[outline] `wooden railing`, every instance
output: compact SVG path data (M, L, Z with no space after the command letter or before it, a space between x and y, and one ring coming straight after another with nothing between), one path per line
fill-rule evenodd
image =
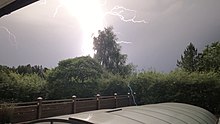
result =
M11 122L14 123L28 121L37 119L44 118L61 115L72 114L87 111L102 109L110 109L119 107L123 107L127 106L132 105L132 102L130 94L126 95L117 95L115 92L114 96L101 96L97 93L96 97L86 98L77 98L76 96L72 96L72 99L54 100L44 100L40 96L35 102L17 103L13 103L13 108L9 110L14 112L12 112ZM0 110L0 119L1 121L4 116L4 112L6 112L1 109Z

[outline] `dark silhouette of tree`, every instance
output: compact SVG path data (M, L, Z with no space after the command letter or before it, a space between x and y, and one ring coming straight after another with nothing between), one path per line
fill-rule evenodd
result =
M9 72L10 70L10 68L6 66L0 65L0 71Z
M18 73L23 75L28 74L34 74L35 73L39 75L40 77L45 78L45 73L48 69L47 68L43 68L41 64L40 66L38 65L32 66L29 64L27 65L20 65L16 68L12 70L16 71Z
M183 55L181 55L181 60L177 60L177 66L181 68L186 70L187 71L191 72L196 71L197 67L198 60L198 56L196 55L198 55L197 50L191 42L186 48Z
M113 31L113 27L108 27L103 30L104 31L99 30L98 33L99 35L96 37L94 37L94 41L93 41L95 53L94 58L98 60L98 61L107 71L112 73L115 74L126 75L130 73L131 73L131 71L132 65L126 65L127 54L121 54L121 46L115 42L118 40L118 39L114 33Z

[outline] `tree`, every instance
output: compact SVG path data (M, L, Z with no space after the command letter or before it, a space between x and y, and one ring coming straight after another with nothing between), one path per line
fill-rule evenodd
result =
M0 70L0 102L19 102L23 101L23 102L27 101L31 101L36 100L36 98L40 96L45 97L46 95L45 88L47 81L35 74L28 74L22 75L15 72L10 71L6 72Z
M126 75L126 74L130 73L131 67L132 66L126 66L126 62L127 56L126 54L121 54L121 46L115 42L118 40L118 39L114 33L113 31L113 27L108 27L101 31L99 29L98 34L100 34L96 37L94 37L94 41L93 41L95 53L94 58L97 59L100 64L108 71L113 73L114 74Z
M209 46L208 44L206 47L203 51L199 56L199 61L198 65L199 71L209 71L220 72L220 42L218 41L213 43Z
M35 73L39 75L40 77L45 78L45 73L48 69L47 68L43 68L41 64L41 66L38 65L32 66L29 64L27 65L20 65L16 68L15 69L11 68L10 69L10 70L15 71L20 74L24 75L25 74L34 74Z
M197 50L191 42L186 48L184 52L184 55L181 55L181 60L179 60L181 61L177 60L177 66L181 68L186 70L187 71L191 72L196 71L198 62Z
M103 73L101 65L94 59L88 56L84 57L78 57L73 59L69 59L63 60L59 62L57 67L51 70L51 71L48 76L48 84L49 98L53 99L64 98L68 98L73 95L77 95L77 97L86 97L91 96L97 93L98 87L98 83L97 79L99 79L100 78L102 73Z

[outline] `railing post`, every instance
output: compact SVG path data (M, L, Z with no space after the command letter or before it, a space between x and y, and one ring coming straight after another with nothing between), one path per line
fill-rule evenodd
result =
M96 95L97 105L97 110L101 109L100 108L100 94L98 94Z
M117 95L117 94L118 93L114 93L115 104L115 108L119 107L118 106Z
M41 118L42 110L42 102L43 98L42 97L38 97L37 100L38 100L37 105L37 119L40 119Z
M74 94L72 97L72 112L73 114L76 113L76 96Z

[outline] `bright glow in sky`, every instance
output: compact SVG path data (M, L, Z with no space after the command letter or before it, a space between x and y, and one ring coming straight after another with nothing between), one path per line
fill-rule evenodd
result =
M83 36L82 49L83 55L88 55L93 56L94 52L93 47L93 36L98 32L96 31L100 30L104 28L103 23L103 16L104 14L101 7L102 7L100 0L59 0L61 5L68 9L71 15L77 18L83 31Z

